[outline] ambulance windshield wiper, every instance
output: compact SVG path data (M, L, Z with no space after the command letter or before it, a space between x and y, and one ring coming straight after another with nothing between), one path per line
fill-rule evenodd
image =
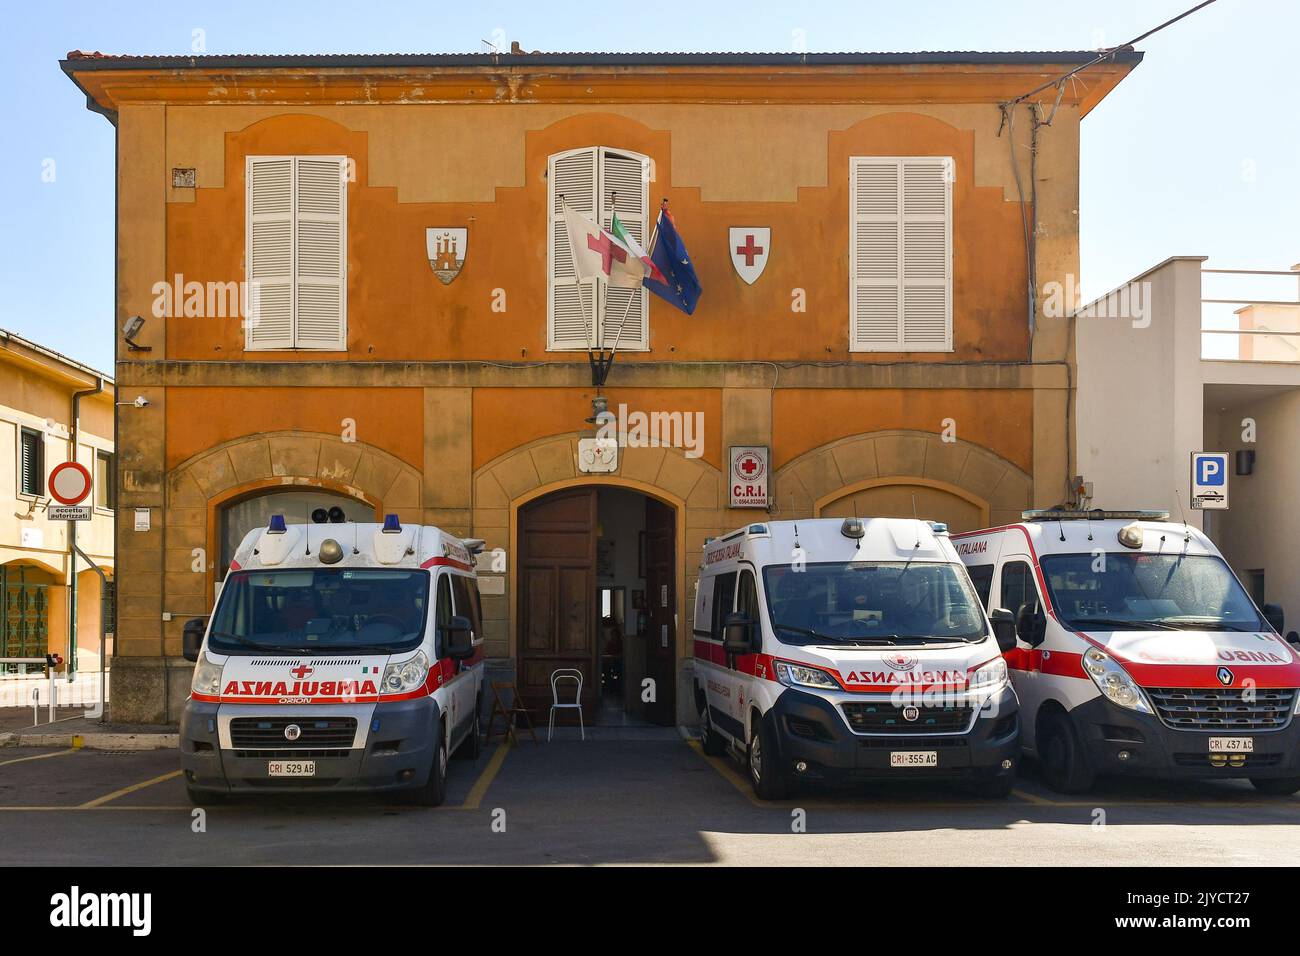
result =
M898 635L882 635L870 638L859 638L846 636L842 637L827 635L811 629L793 625L778 623L773 623L773 628L791 631L809 636L814 639L843 644L857 644L861 645L872 644L891 645L896 642Z
M1084 617L1071 620L1071 625L1086 630L1098 625L1102 628L1110 628L1118 630L1140 630L1145 629L1178 630L1182 629L1172 624L1157 620L1143 619L1124 619L1097 617Z
M283 645L266 644L233 633L221 631L212 631L209 636L225 640L233 641L241 645L273 653L286 653L305 654L314 653L315 649Z

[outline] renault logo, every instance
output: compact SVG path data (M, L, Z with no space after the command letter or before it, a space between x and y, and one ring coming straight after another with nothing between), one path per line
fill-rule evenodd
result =
M1225 686L1229 686L1233 683L1234 677L1233 672L1226 667L1220 667L1216 675L1221 684Z
M904 708L902 713L905 720L909 722L915 722L919 716L919 709L914 706L908 706Z
M301 735L301 728L296 724L288 724L284 730L284 735L287 741L296 741Z

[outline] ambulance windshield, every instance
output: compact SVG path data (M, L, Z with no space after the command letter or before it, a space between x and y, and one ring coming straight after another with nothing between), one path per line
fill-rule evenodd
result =
M1047 555L1040 559L1051 602L1065 625L1078 630L1166 630L1170 629L1243 631L1268 630L1247 594L1221 558L1213 555L1125 553Z
M288 569L284 570L231 572L224 583L209 638L210 649L223 653L343 653L350 652L390 653L418 646L424 631L429 590L429 575L420 571L392 569Z
M763 572L770 620L781 641L790 644L836 643L878 645L982 640L987 629L975 595L963 572L952 564L916 562L844 563L810 563L801 567L787 565L766 567Z

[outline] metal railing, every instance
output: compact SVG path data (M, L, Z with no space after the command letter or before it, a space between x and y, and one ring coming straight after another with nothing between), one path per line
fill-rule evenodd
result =
M1255 361L1300 362L1300 329L1234 328L1221 328L1205 327L1205 305L1252 306L1276 306L1296 308L1296 320L1300 323L1300 286L1296 299L1268 299L1256 297L1239 299L1227 298L1202 298L1202 358L1223 361ZM1267 270L1202 268L1202 275L1224 275L1290 277L1300 282L1300 266L1290 270ZM1282 341L1295 351L1296 355L1262 358L1254 354L1254 342L1270 337ZM1206 354L1206 336L1231 336L1237 341L1236 355ZM1242 345L1251 343L1248 350L1251 354L1242 356Z

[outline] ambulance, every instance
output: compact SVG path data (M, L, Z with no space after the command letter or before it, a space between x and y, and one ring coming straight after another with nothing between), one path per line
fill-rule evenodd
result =
M348 791L388 791L422 805L439 805L445 798L449 754L475 758L480 749L479 720L483 688L482 623L473 559L483 542L459 539L433 526L402 525L395 514L380 524L333 521L319 508L311 524L287 524L283 515L272 515L268 527L252 530L238 547L210 620L194 619L185 626L184 654L196 665L180 728L183 773L192 801L211 804L232 793Z
M762 799L780 799L801 782L842 785L874 780L960 779L984 796L1005 796L1011 791L1019 749L1018 704L1000 648L1015 641L1009 614L991 623L943 525L912 519L850 517L756 523L705 543L694 610L695 701L700 717L703 750L710 755L732 754L744 762L754 792Z
M1025 511L1021 523L952 536L989 614L1015 618L1016 647L1005 654L1022 708L1024 751L1038 758L1046 783L1061 793L1089 790L1097 774L1123 774L1171 778L1248 778L1260 792L1289 795L1300 789L1300 728L1293 717L1300 704L1300 657L1282 636L1282 608L1268 604L1259 610L1207 536L1159 511Z

